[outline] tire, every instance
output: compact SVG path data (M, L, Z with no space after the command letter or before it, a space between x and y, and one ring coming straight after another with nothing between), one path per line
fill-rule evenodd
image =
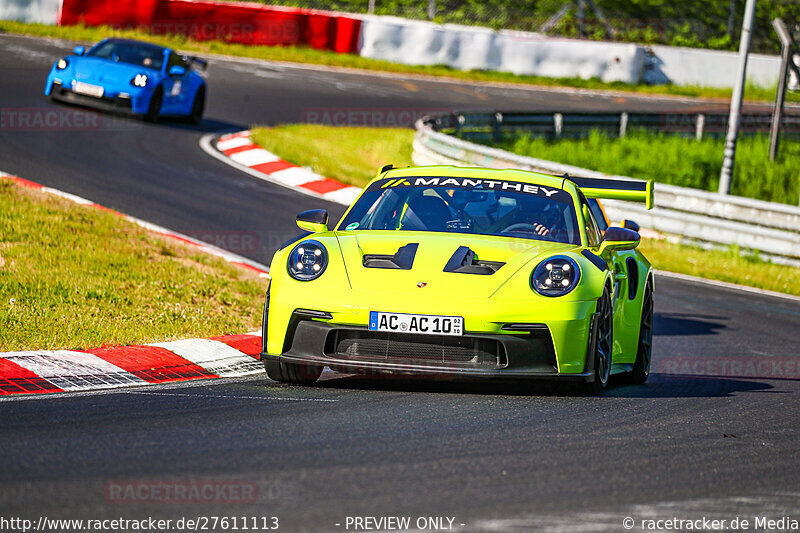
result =
M280 361L269 360L265 362L265 367L268 377L275 381L286 383L309 385L317 381L322 372L323 367L284 362Z
M205 105L205 88L201 86L197 91L193 103L191 112L189 116L189 120L192 124L197 125L201 123Z
M163 91L161 87L158 87L153 94L149 103L147 112L143 117L145 121L153 123L157 122L163 101Z
M649 376L652 354L653 320L654 320L653 309L654 311L652 282L648 280L645 287L640 325L639 341L638 342L636 359L632 371L628 373L624 376L624 381L633 384L641 384L645 383Z
M590 337L588 349L594 359L594 373L593 380L585 386L589 394L601 394L607 387L609 382L613 347L613 310L609 288L607 286L597 304L597 311L599 315L596 326L598 331Z

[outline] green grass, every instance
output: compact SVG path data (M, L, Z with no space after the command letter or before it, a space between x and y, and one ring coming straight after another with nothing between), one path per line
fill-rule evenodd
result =
M324 176L336 179L342 182L362 187L374 177L381 166L391 163L399 167L412 165L411 157L413 130L398 128L336 127L317 125L283 125L271 128L257 127L253 129L251 137L254 142L284 159L298 165L310 167L316 172Z
M198 42L179 35L154 35L138 30L120 30L105 26L89 27L81 25L71 26L54 26L7 21L0 21L0 32L49 37L88 42L95 42L110 36L133 38L152 42L172 48L199 53L213 53L267 60L310 64L407 74L450 78L464 81L508 83L550 87L565 87L650 94L701 97L730 98L732 90L695 86L629 84L619 82L605 83L597 79L563 78L550 78L534 76L522 76L509 73L489 71L463 71L444 66L413 66L314 49L307 47L251 46L215 41ZM771 101L775 98L775 89L748 85L745 96L748 100ZM786 100L800 102L800 92L789 92Z
M362 187L373 178L378 167L387 162L393 162L397 166L411 165L411 145L414 132L402 129L352 128L312 125L285 125L272 128L254 127L252 137L254 141L284 159L296 164L310 166L323 175ZM743 255L736 248L727 251L709 250L694 246L674 243L658 239L642 239L641 249L658 269L756 287L800 296L800 269L766 262L752 256Z
M259 327L266 281L211 256L154 235L115 215L75 204L34 190L19 187L8 180L0 180L0 340L0 351L36 349L85 349L108 345L122 345L246 332Z
M526 136L511 138L499 143L499 147L519 154L619 175L648 179L680 186L717 192L723 156L724 140L701 140L667 135L632 134L620 139L610 138L598 132L584 139L566 139L554 141ZM800 160L800 143L783 140L780 146L780 157L774 164L768 160L768 139L764 137L740 138L737 148L731 194L796 205L800 196L800 172L797 167Z

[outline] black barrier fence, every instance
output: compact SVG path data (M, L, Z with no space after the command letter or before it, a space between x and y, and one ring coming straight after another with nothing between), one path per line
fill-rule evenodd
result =
M498 141L509 136L527 135L552 139L565 138L584 138L596 131L612 137L622 137L636 133L664 134L695 138L699 140L706 138L724 138L727 131L728 113L532 113L510 112L459 112L426 118L426 122L435 130L475 142ZM743 114L739 135L746 136L769 135L772 118L772 114L768 112ZM800 114L787 114L782 117L781 135L785 139L800 140Z

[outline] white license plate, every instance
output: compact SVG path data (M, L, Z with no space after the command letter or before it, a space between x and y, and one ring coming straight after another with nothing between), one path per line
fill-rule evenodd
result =
M104 89L102 86L98 86L81 82L76 82L73 90L77 93L99 98L103 97L104 93Z
M382 331L402 333L459 336L463 335L463 318L458 316L419 315L415 314L389 313L370 311L369 329L373 331Z

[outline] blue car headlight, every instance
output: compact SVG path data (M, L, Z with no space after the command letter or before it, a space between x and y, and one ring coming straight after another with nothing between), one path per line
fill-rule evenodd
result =
M146 74L137 74L130 82L133 86L142 88L146 86L148 81L148 78Z
M63 58L57 61L56 65L56 69L58 70L62 70L66 69L69 65L69 63L67 59Z
M534 270L531 277L531 286L538 293L544 296L553 297L562 296L572 291L578 284L580 277L580 268L576 261L567 256L553 256L541 262Z
M315 240L305 240L294 247L289 255L287 267L290 275L295 279L301 281L309 281L318 278L326 269L328 262L328 254L326 249L322 244Z

